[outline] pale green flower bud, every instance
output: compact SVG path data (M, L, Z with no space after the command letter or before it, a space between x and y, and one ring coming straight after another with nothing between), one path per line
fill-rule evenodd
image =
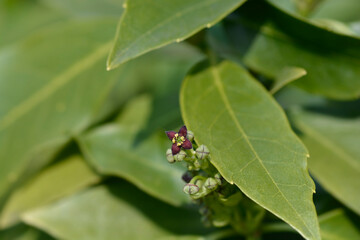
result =
M186 184L183 189L184 192L189 195L196 194L198 191L199 193L199 187L197 185L193 184Z
M222 181L222 177L219 172L218 174L217 172L217 175L216 173L214 177L218 185L221 185L223 180Z
M179 161L177 162L183 161L186 156L186 152L182 150L180 152L175 155L174 156L175 161Z
M218 186L217 182L215 178L207 178L204 184L205 188L209 189L210 190L215 190Z
M195 140L194 139L194 133L193 132L188 130L187 133L186 138L187 136L187 140L188 139L191 141Z
M196 150L196 155L198 159L202 160L207 158L208 155L209 157L210 152L208 148L204 145L200 145Z
M174 157L172 153L172 151L173 150L169 149L166 151L166 156L169 163L174 163L175 161Z

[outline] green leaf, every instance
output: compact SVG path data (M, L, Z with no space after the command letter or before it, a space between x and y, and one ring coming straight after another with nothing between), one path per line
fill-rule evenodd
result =
M309 92L322 95L331 98L344 100L349 99L354 99L360 97L360 82L356 80L360 74L359 62L360 56L360 39L340 34L330 31L308 22L304 21L276 8L267 8L262 1L252 1L244 5L239 11L239 21L235 27L231 25L226 28L231 41L235 47L242 49L242 54L237 58L242 58L246 65L254 71L270 78L275 78L278 73L287 66L294 66L304 68L308 74L299 81L295 81L293 84ZM259 9L264 9L261 13L262 21L259 20Z
M270 91L271 95L275 93L283 87L291 82L292 82L306 75L307 73L305 69L297 67L285 67L285 68L281 70L275 78L275 81Z
M117 31L113 48L109 56L107 65L108 69L112 69L127 61L152 50L166 45L173 42L178 42L194 34L204 28L209 27L219 21L246 1L244 0L200 0L195 3L191 0L174 0L170 1L164 0L132 0L125 3L126 9L120 20Z
M339 99L352 99L360 97L360 84L356 77L360 75L358 64L359 56L350 56L341 52L319 47L315 50L304 44L294 44L292 39L272 27L268 25L263 27L261 31L252 44L244 59L246 65L253 69L270 77L273 77L285 67L290 65L302 67L308 72L307 76L303 77L301 81L294 82L294 84L312 93L319 94L332 98Z
M231 62L224 62L197 69L186 78L181 93L181 107L184 120L189 129L193 131L198 143L207 145L210 149L212 162L228 182L235 184L250 198L288 223L307 239L320 239L316 212L312 200L312 195L314 191L314 184L308 174L306 166L307 150L292 131L283 111L265 89L242 68Z
M74 155L47 168L41 172L14 192L8 200L2 211L0 222L1 227L8 227L18 222L21 215L28 211L49 203L60 198L70 194L89 185L99 181L99 177L91 171L80 156Z
M360 233L356 226L351 222L342 209L337 209L319 216L319 220L321 231L322 240L349 240L360 239Z
M59 20L63 19L62 15L51 10L34 1L20 0L15 1L0 1L0 30L1 34L0 43L0 48L8 44L12 44L16 41L20 40L30 33L34 32L45 27L53 24L59 22Z
M9 240L53 240L55 239L41 231L39 231L39 230L29 226L21 223L15 226L5 230L0 231L0 239Z
M359 231L350 219L345 213L342 209L337 209L326 213L319 216L320 231L322 240L347 240L360 239L360 233ZM274 223L272 224L268 224L263 227L263 231L268 233L281 232L294 232L287 224L283 223Z
M360 152L359 148L360 136L360 118L343 118L302 110L292 111L292 117L296 126L303 134L301 135L302 139L308 148L311 156L308 162L310 171L325 189L346 205L359 214L360 214L360 183L359 179L360 173Z
M85 191L46 207L36 210L25 215L24 220L28 223L41 229L60 239L95 240L132 239L158 239L162 237L183 234L198 234L204 231L199 220L200 216L192 211L185 209L175 208L153 199L131 186L122 182L118 182L109 186L101 186Z
M56 28L47 28L7 48L3 48L0 52L0 95L2 99L0 103L0 161L0 197L7 191L12 184L24 176L24 171L32 171L42 166L74 135L86 128L95 121L104 117L110 110L104 112L102 108L109 101L108 94L118 81L119 71L111 73L105 71L104 66L105 58L109 49L112 32L111 26L115 27L115 22L104 20L103 21L69 22L58 24ZM116 106L113 104L111 110Z
M84 1L82 0L41 0L42 2L50 7L77 17L114 17L119 18L122 14L124 9L123 6L126 0L105 0L107 1L99 0Z
M138 98L129 104L120 118L117 124L111 124L100 127L80 137L78 141L86 157L97 170L102 173L122 177L133 183L141 189L151 195L171 204L178 206L188 202L190 199L182 190L185 183L180 179L185 170L184 168L178 165L172 165L167 162L165 153L167 148L171 145L164 132L153 134L152 136L136 141L140 130L143 128L149 117L151 112L151 99L146 96Z
M340 21L345 22L357 21L360 20L360 14L359 16L360 8L360 2L357 0L340 0L342 1L334 0L327 0L325 1L321 1L317 7L314 10L309 17L313 19L331 19Z

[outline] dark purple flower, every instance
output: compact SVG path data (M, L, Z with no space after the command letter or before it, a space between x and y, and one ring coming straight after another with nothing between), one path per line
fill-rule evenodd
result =
M192 143L186 138L187 134L187 130L186 126L184 126L180 128L179 132L171 131L166 131L166 133L168 137L172 142L173 143L172 148L172 154L174 155L180 152L181 148L188 149L192 149Z

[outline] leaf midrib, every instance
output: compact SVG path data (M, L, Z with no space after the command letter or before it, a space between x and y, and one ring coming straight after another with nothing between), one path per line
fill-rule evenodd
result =
M225 106L234 122L241 135L243 135L243 137L258 161L269 177L283 198L284 198L286 202L293 210L299 218L304 224L310 233L314 236L311 230L307 224L302 218L301 216L288 200L282 192L279 187L274 180L263 163L261 158L259 157L252 144L247 135L243 129L241 125L237 119L228 99L225 92L218 69L217 68L213 63L211 67L215 86L217 88ZM297 227L292 226L295 228Z
M23 101L17 105L12 108L3 118L0 122L0 132L4 130L34 108L41 103L59 89L65 85L80 73L89 68L93 65L99 60L106 55L112 43L111 41L106 43L102 44L96 49L78 61L69 68L56 77L55 77L39 90Z

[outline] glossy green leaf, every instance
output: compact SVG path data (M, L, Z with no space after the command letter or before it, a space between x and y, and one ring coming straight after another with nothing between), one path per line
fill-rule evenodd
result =
M360 215L360 183L359 179L360 173L360 151L359 147L360 137L360 118L343 118L307 111L293 111L292 116L296 126L303 133L301 136L304 142L310 151L309 166L310 171L321 184L325 188L333 195L342 202Z
M111 26L115 28L115 22L104 20L103 21L71 22L60 24L55 28L47 28L7 48L3 48L0 53L0 108L0 196L15 182L22 176L25 170L29 171L42 165L58 151L73 135L78 133L98 119L102 118L111 111L104 112L102 108L108 100L108 94L119 78L119 71L109 73L104 68L104 60L108 52L112 33Z
M47 168L33 178L15 191L8 200L2 211L0 221L1 227L7 227L18 222L22 214L28 211L49 203L62 197L68 195L89 185L99 181L99 177L95 174L92 171L79 155L74 155Z
M337 209L319 216L319 220L321 232L322 240L351 240L360 239L360 231L356 227L349 219L346 215L343 210Z
M101 186L85 191L56 203L29 213L23 218L26 222L43 230L60 239L95 240L132 239L132 240L157 239L168 236L184 234L197 234L204 231L199 220L200 216L192 211L185 209L171 207L148 196L128 184L118 182L109 186Z
M291 82L296 80L306 75L307 73L305 69L297 67L285 67L285 68L281 70L277 76L275 77L275 81L270 91L270 93L274 94L275 93L281 89L283 87Z
M185 171L185 169L178 165L172 165L167 162L165 154L166 149L172 145L167 138L163 131L162 131L144 139L136 139L139 132L144 126L150 116L152 100L148 97L144 96L135 100L129 104L120 118L117 123L111 124L98 128L79 138L79 142L82 150L87 158L95 168L102 173L122 177L133 183L143 190L151 195L174 205L181 205L191 200L182 190L184 183L180 178Z
M312 200L314 185L307 171L306 162L308 153L304 146L292 131L283 112L279 106L266 90L241 67L233 63L223 62L215 65L199 67L185 79L181 93L181 107L184 120L189 129L193 131L198 143L207 145L210 149L212 162L226 180L236 185L250 198L288 223L307 239L320 239L316 212Z
M125 62L149 51L166 45L173 42L179 42L206 27L209 27L223 18L246 1L244 0L200 0L195 3L191 0L174 0L170 1L164 0L132 0L126 2L124 6L126 9L120 20L115 39L115 43L108 59L108 69L112 69Z
M69 14L78 17L114 17L119 18L123 12L124 8L122 7L126 0L93 0L89 1L79 0L41 0L42 2L50 7Z

